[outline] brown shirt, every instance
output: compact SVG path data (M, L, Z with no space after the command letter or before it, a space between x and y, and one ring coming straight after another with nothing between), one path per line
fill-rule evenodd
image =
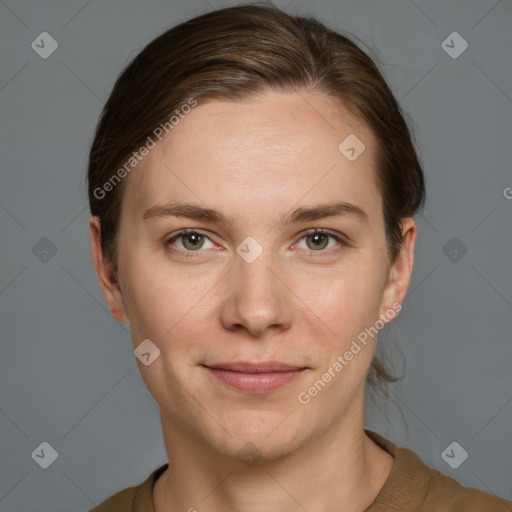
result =
M424 464L420 458L411 450L397 446L370 430L365 430L368 436L385 450L394 456L394 464L388 479L375 500L366 512L508 512L512 512L512 501L508 501L483 491L463 486L455 480ZM153 501L153 486L157 479L166 469L169 464L165 464L153 472L142 484L125 489L112 496L89 512L155 512Z

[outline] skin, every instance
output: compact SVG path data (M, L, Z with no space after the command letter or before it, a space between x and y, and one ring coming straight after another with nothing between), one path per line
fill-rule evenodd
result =
M416 227L412 217L402 221L403 247L392 266L387 254L382 205L374 169L375 140L371 132L331 98L303 91L292 93L269 93L244 104L214 100L199 103L127 178L120 223L117 280L100 247L100 220L93 218L90 225L93 259L103 293L116 320L130 323L134 347L148 338L160 349L160 356L147 367L137 360L144 381L158 404L170 467L157 481L153 492L156 512L176 510L243 511L324 511L341 502L345 511L364 511L374 500L391 472L394 458L371 441L364 432L364 386L376 342L376 336L305 406L298 402L297 395L306 390L343 354L360 333L404 300L412 273ZM273 360L307 368L299 377L274 391L254 396L229 387L215 378L201 365L240 360L257 362ZM170 216L142 218L149 208L171 202L189 203L218 210L232 222L226 225L204 220ZM349 214L285 224L284 220L294 209L342 201L356 205L368 214L365 220ZM349 161L337 147L350 134L356 134L367 148L355 161ZM238 245L250 235L264 250L254 262L248 263L235 252ZM201 249L191 250L186 236L165 245L180 230L189 228L207 236ZM307 231L317 227L345 237L346 246L327 236L317 249ZM247 442L253 443L262 458L249 468L236 455Z

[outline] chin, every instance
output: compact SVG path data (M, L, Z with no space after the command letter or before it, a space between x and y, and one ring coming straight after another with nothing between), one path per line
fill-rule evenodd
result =
M221 417L219 422L225 427L229 434L219 427L214 430L220 434L220 439L210 439L210 441L219 451L232 458L257 457L268 460L278 459L294 451L301 442L299 438L305 434L300 428L293 414L286 418L290 411L247 410L225 414ZM208 438L212 434L210 430Z

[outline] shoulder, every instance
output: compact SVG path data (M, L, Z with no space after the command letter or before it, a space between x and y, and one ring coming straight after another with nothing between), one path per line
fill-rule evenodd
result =
M169 464L165 464L154 471L149 475L145 481L138 485L129 487L114 494L89 511L90 512L153 512L153 486L157 479L167 468Z
M395 460L390 476L373 504L367 512L379 512L385 510L401 510L409 512L512 512L512 502L478 489L464 486L456 480L425 464L417 454L409 449L395 445L375 432L366 430L366 434L379 446L393 455Z
M134 498L140 486L133 486L118 492L111 496L89 511L90 512L132 512Z
M438 507L442 506L442 510L448 512L512 512L512 502L506 500L497 496L475 488L464 486L454 479L432 468L425 466L428 470L430 474L430 483L424 506L425 510L439 510Z

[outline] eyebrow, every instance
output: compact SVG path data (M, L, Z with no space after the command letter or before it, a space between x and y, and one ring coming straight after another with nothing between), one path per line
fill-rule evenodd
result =
M281 222L283 224L289 224L322 219L332 217L341 217L348 216L364 222L368 222L368 214L358 206L347 202L338 202L318 205L309 207L301 207L286 215ZM224 225L232 225L233 221L217 210L192 204L180 203L171 203L164 205L158 205L150 208L143 214L143 219L148 219L158 217L167 217L169 216L186 218L194 220L201 220Z

